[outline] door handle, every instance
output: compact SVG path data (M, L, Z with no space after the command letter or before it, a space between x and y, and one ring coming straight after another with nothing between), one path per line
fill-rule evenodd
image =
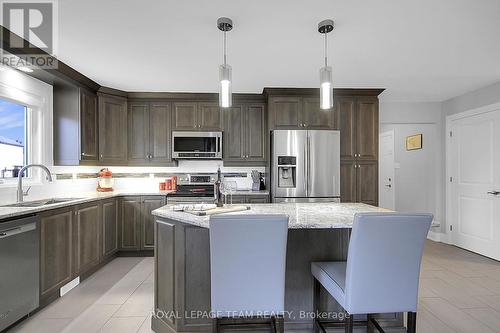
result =
M487 193L487 194L494 195L496 196L500 194L500 191L490 191L488 192Z

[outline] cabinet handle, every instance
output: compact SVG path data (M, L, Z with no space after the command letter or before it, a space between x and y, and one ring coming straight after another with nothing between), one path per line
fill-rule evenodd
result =
M102 159L103 158L103 154L100 154L100 158Z

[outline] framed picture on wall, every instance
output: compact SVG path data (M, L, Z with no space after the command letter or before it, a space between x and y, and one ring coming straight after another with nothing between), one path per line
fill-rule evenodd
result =
M406 150L409 151L415 150L422 149L423 137L423 135L421 134L415 134L417 135L407 136L406 139Z

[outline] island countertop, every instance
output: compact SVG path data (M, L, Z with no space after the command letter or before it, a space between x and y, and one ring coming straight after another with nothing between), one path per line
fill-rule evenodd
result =
M289 229L321 229L344 228L351 228L356 213L367 212L388 212L388 210L360 203L271 203L269 204L253 204L247 205L250 209L246 211L242 211L231 213L226 213L223 215L234 214L284 214L289 216ZM168 219L205 228L209 228L209 216L197 216L186 212L173 211L171 205L166 205L152 212L156 217Z

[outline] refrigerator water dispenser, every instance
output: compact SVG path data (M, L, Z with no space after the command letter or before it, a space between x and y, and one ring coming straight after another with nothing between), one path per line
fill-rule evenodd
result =
M278 156L278 187L283 188L296 188L296 156Z

